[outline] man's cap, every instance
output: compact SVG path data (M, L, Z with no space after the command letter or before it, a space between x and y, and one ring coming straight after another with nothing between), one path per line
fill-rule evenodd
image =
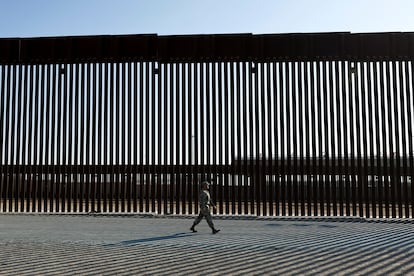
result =
M210 185L209 181L202 181L201 184L201 186L208 185L209 186Z

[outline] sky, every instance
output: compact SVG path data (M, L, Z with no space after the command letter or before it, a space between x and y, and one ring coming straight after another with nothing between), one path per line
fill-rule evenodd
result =
M414 1L408 0L252 0L141 0L0 0L0 38L15 37L33 37L95 35L144 34L172 35L193 34L251 33L256 34L283 33L337 32L414 32L414 21L412 15L414 8Z

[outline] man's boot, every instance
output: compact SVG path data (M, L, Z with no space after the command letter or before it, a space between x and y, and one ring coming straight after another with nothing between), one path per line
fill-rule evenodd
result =
M221 230L213 228L212 230L212 234L215 234L219 232Z
M194 233L198 231L196 230L195 229L195 225L194 225L189 229Z

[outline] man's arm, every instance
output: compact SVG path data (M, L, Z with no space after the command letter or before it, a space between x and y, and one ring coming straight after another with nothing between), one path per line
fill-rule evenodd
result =
M217 208L213 201L210 199L210 204L214 209L218 209Z

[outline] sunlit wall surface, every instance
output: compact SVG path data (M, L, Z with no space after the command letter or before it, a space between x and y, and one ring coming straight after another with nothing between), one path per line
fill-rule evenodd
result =
M348 56L304 56L289 48L290 56L268 56L255 59L253 51L247 56L210 56L163 59L85 59L75 62L5 62L0 65L0 159L2 171L1 187L3 211L74 211L192 213L197 211L198 182L203 178L213 180L213 193L219 204L219 214L311 215L412 216L413 135L413 61L407 57L367 56L363 58ZM281 45L261 42L262 48ZM185 40L180 44L192 49Z

